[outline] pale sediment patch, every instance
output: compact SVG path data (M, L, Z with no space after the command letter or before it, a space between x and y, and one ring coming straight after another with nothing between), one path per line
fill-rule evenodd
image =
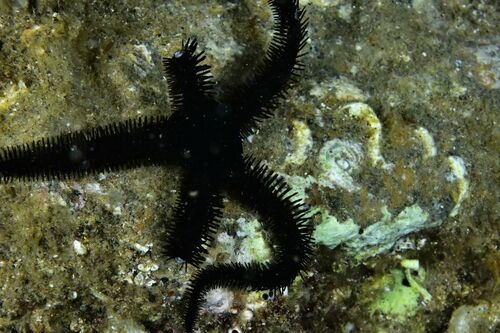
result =
M427 129L423 128L422 126L415 130L416 137L419 138L422 144L423 150L423 160L427 159L431 157L435 157L437 153L437 148L436 148L434 140L432 136Z
M357 102L359 103L351 103L342 107L341 110L346 110L354 118L366 122L368 126L368 133L367 148L368 156L373 167L380 167L384 169L391 169L392 164L386 162L381 153L381 146L382 134L381 132L382 126L377 116L371 107L367 104Z
M310 151L311 151L313 145L313 141L311 131L305 122L297 120L293 120L292 123L293 126L292 133L293 151L286 156L285 163L286 164L302 165L306 160Z
M450 173L447 178L451 182L455 182L457 185L457 190L452 192L452 197L455 203L454 207L448 216L452 217L456 216L463 201L468 195L469 189L469 182L466 177L467 173L464 160L458 156L449 156L448 161L450 168Z

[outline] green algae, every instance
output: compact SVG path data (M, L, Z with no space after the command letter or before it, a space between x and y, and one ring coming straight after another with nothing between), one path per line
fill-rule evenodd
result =
M409 270L404 271L397 269L392 270L390 274L384 275L374 281L369 287L372 293L381 292L369 306L371 312L379 311L385 315L393 317L398 321L404 321L415 315L419 308L419 301L422 300L429 302L432 298L428 291L423 288L419 283L425 283L426 271L422 268L417 270L418 274L415 278ZM408 280L407 285L403 283L404 278Z
M244 262L256 261L261 262L269 260L271 256L271 252L269 247L261 231L261 227L258 220L254 219L254 220L246 222L240 224L240 229L239 227L238 233L243 239L241 242L239 250L237 252L237 261Z
M355 257L359 260L385 252L391 249L397 240L407 235L421 230L427 228L431 228L439 225L442 221L429 221L428 214L421 209L417 204L406 208L395 217L389 212L385 206L381 209L382 217L378 222L372 224L363 230L351 219L340 224L335 217L330 215L325 211L322 212L322 222L316 226L313 234L316 243L324 245L332 249L342 244L346 249L349 254Z
M399 270L393 270L390 275L385 275L375 282L370 288L373 289L389 289L390 291L384 293L380 298L370 305L370 310L373 312L378 310L387 315L392 316L398 320L402 321L414 315L417 310L419 295L420 295L418 291L410 287L404 286L402 283L404 277L404 273Z
M324 245L332 249L341 244L349 240L358 236L360 228L350 219L340 224L335 217L328 214L327 212L323 211L322 214L322 222L318 225L316 227L313 234L314 240L316 243Z
M411 233L422 229L425 227L433 227L439 225L442 221L428 221L428 214L421 209L417 204L406 208L393 219L392 214L387 210L387 206L382 208L382 212L383 216L381 220L367 227L360 236L355 239L349 241L347 245L352 253L359 257L371 256L390 249L398 239Z

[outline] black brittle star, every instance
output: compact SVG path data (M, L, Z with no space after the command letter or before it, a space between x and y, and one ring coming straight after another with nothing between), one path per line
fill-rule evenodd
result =
M303 66L299 61L306 43L306 21L303 9L299 8L298 0L269 0L275 22L273 37L266 55L251 79L216 96L209 65L201 64L205 58L202 52L196 53L197 41L193 39L186 41L172 57L163 59L174 113L170 117L140 118L38 140L27 144L4 148L0 155L0 179L5 182L12 180L64 179L93 173L151 165L176 165L182 168L181 190L173 213L173 221L166 224L161 253L170 258L178 258L197 267L202 263L222 213L224 196L228 196L258 213L264 227L272 237L274 253L272 259L263 263L235 263L208 265L195 273L185 294L184 322L186 330L192 333L204 295L213 288L224 287L251 290L278 290L290 285L294 278L308 266L311 254L311 231L306 208L281 178L255 159L243 154L242 139L261 121L269 117L289 86Z

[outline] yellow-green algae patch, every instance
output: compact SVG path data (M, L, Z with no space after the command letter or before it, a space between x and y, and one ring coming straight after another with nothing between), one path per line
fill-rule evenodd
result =
M244 220L239 222L239 228L237 232L237 236L242 239L240 246L236 253L237 254L235 259L239 262L249 262L256 261L261 262L269 260L271 257L270 247L264 239L262 232L262 228L256 218L249 221Z
M382 276L373 281L369 286L365 286L365 290L375 294L379 293L379 296L374 296L374 301L368 306L372 314L377 311L387 316L394 318L399 321L404 321L415 315L420 306L420 300L430 301L430 294L419 285L425 281L425 269L419 268L417 277L412 276L409 270L403 271L399 269L394 269L388 274ZM402 283L405 278L407 283Z
M393 247L397 240L407 235L427 228L431 228L439 225L443 221L428 221L428 213L424 212L417 204L406 208L394 218L384 205L382 209L382 218L377 222L370 225L363 230L351 219L340 224L334 216L329 215L327 211L322 210L322 222L316 226L313 234L315 242L326 246L332 249L340 245L346 248L351 255L359 259L364 258L388 251Z
M286 164L291 164L302 165L308 157L309 152L313 146L313 142L312 138L311 131L307 125L304 122L297 120L292 121L293 126L292 130L293 146L293 152L288 154L285 161Z

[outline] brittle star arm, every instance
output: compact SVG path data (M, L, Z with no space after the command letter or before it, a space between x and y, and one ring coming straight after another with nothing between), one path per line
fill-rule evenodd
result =
M255 70L256 74L251 79L240 86L236 86L222 98L235 110L234 114L235 120L243 134L248 134L258 122L269 117L273 109L277 104L280 98L284 96L286 89L292 83L298 72L303 69L303 65L299 60L306 53L301 53L306 44L307 34L306 28L307 22L304 9L299 8L298 0L269 0L269 4L273 13L274 20L273 37L262 63Z
M187 263L197 266L204 260L204 255L207 254L206 246L212 239L212 234L221 215L222 205L222 197L220 193L220 181L215 180L215 176L222 171L208 168L212 159L217 159L217 155L209 152L219 151L223 142L214 134L225 133L223 129L219 128L217 122L213 122L214 117L212 113L216 104L211 95L213 84L210 73L210 67L201 63L205 58L202 52L196 52L197 44L196 39L188 39L172 57L163 59L164 65L169 87L169 94L175 113L171 116L179 129L179 145L184 173L179 197L174 211L173 222L166 227L166 235L161 251L169 258L180 258Z
M229 193L247 207L259 213L260 218L264 226L272 236L274 253L272 259L265 263L236 263L212 265L201 270L194 276L186 293L185 316L185 325L187 332L192 332L196 322L199 309L204 297L209 290L220 287L235 288L245 290L274 290L283 288L291 284L294 278L302 271L306 269L312 253L311 244L311 225L306 217L307 211L299 199L294 199L295 193L292 193L286 183L277 175L267 169L264 165L256 163L248 158L244 163L245 167L239 178L234 180Z
M175 137L169 133L170 124L166 117L159 117L155 118L141 118L61 135L49 138L45 138L26 144L4 148L0 149L0 180L5 181L16 179L29 180L48 179L61 179L93 173L129 168L166 162L169 156L174 156L175 146Z
M163 62L169 88L169 93L174 110L182 112L187 116L192 112L196 112L200 106L204 106L201 100L207 98L211 93L214 85L210 71L210 66L201 64L206 58L203 52L196 53L197 43L197 39L190 39L182 43L182 48L169 58L163 58Z
M204 172L203 168L184 171L180 193L173 214L173 220L167 227L166 237L164 237L162 248L163 254L170 258L180 258L188 264L196 266L203 262L207 251L206 247L213 239L212 235L222 214L223 202L220 192L219 186L211 181L209 174Z

